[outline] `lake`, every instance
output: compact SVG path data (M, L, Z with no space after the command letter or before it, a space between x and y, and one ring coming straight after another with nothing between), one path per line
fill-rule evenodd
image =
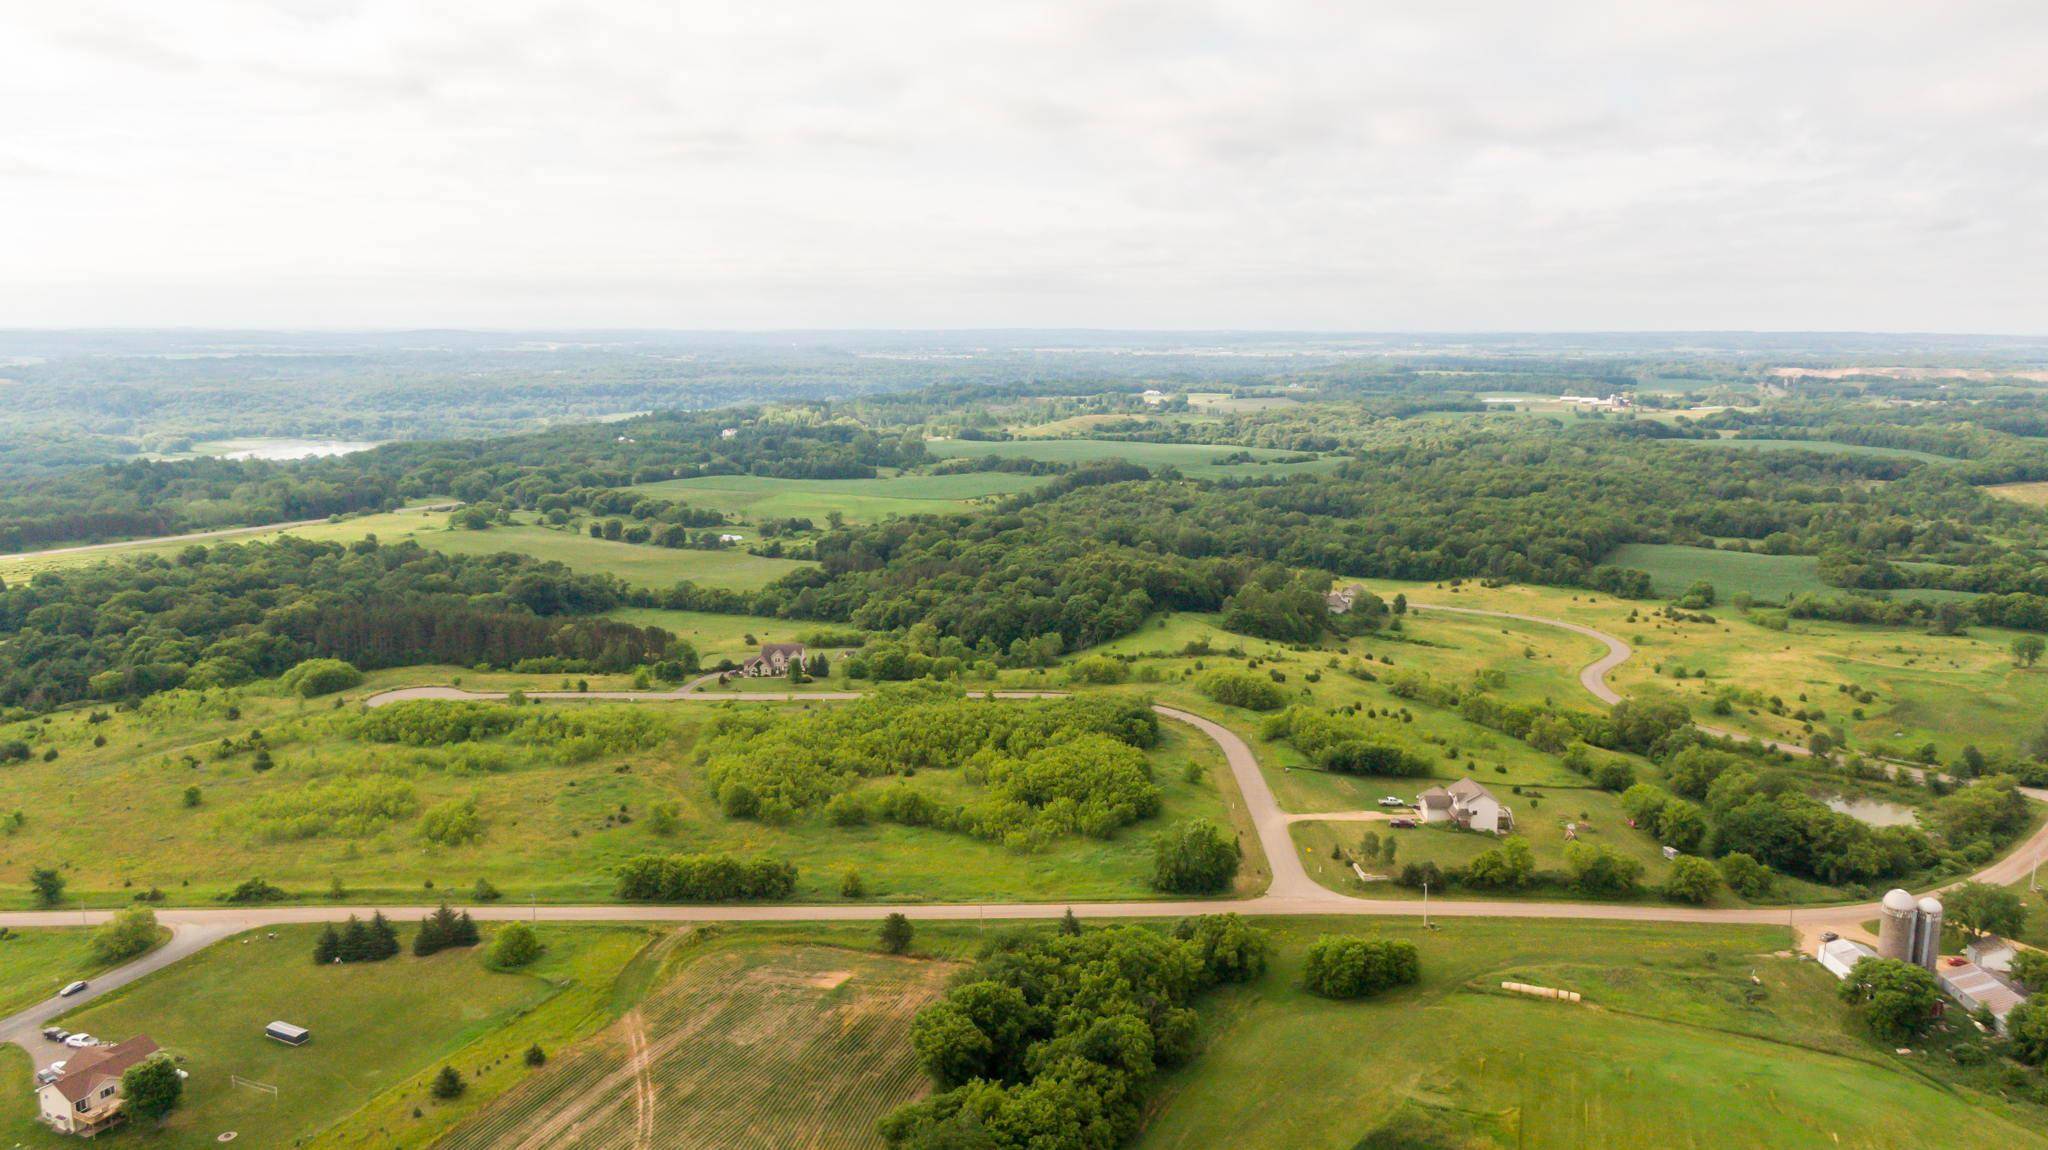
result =
M1869 798L1851 798L1833 795L1822 800L1831 810L1848 815L1873 827L1917 825L1917 812L1912 808L1901 804Z
M279 461L352 454L379 446L379 442L322 439L272 438L247 438L212 441L196 445L193 450L197 453L232 460L257 459Z

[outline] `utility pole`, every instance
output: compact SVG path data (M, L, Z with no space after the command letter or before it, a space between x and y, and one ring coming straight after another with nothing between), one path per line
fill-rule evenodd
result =
M1423 917L1425 930L1430 929L1428 913L1428 902L1429 884L1426 878L1423 883Z

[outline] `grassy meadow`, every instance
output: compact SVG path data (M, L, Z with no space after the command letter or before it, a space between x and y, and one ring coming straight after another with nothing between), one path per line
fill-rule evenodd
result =
M154 887L172 904L207 903L248 877L264 877L303 901L327 900L337 879L347 901L433 898L429 890L464 895L485 878L515 902L608 900L617 863L648 852L722 851L785 858L799 867L798 901L838 901L845 872L857 869L871 898L887 902L1147 898L1153 832L1191 815L1244 824L1240 798L1213 743L1172 723L1150 757L1165 800L1162 815L1104 840L1067 836L1037 855L938 829L882 824L834 828L815 812L783 827L728 819L717 808L696 766L695 747L717 703L569 704L652 724L653 734L637 750L598 752L516 743L508 735L459 748L420 749L360 740L353 708L273 697L245 688L234 693L174 693L95 725L80 711L0 728L0 738L28 737L60 758L8 767L11 797L27 814L25 823L0 837L0 901L26 907L30 868L55 865L66 878L71 902L112 905ZM477 675L416 669L376 675L356 696L399 682L450 682L491 689L560 687L547 677ZM427 811L473 802L482 837L459 846L429 841L422 830ZM981 788L936 770L917 780L942 800L972 800ZM218 753L223 738L241 745L260 728L275 767L259 772L253 750ZM660 835L646 816L657 802L675 805L677 826ZM1261 869L1247 867L1244 889L1259 886Z
M48 998L73 980L88 979L107 967L93 958L90 947L91 929L79 928L8 930L0 940L0 1018Z
M2048 1145L2039 1107L2006 1103L1991 1092L1993 1070L1961 1071L1941 1051L1949 1043L1978 1044L1973 1031L1938 1037L1933 1049L1898 1056L1862 1035L1835 995L1835 980L1811 962L1791 958L1783 928L1449 920L1427 933L1417 922L1288 920L1271 923L1279 943L1272 968L1261 981L1220 991L1202 1001L1204 1052L1164 1078L1139 1150L1212 1147L1220 1130L1240 1150L1475 1150L1496 1147L1651 1146L1717 1150L1764 1146L1867 1150L1907 1145ZM1313 998L1299 987L1305 947L1324 932L1410 939L1421 949L1421 984L1359 1003ZM1497 989L1505 979L1577 990L1587 997L1580 1005L1513 997Z
M208 546L266 541L286 535L318 541L352 542L373 534L388 543L444 530L449 517L446 511L410 511L349 516L301 527L287 528L260 528L199 542ZM143 555L173 555L185 548L194 545L194 541L141 541L107 549L43 556L34 555L0 562L0 580L15 584L45 570L63 570Z
M486 970L480 950L450 950L422 960L407 952L385 962L321 967L309 960L319 927L291 926L231 938L58 1019L62 1025L116 1042L145 1033L175 1055L189 1075L182 1104L160 1129L129 1128L117 1137L120 1144L170 1148L209 1146L229 1130L244 1144L294 1146L346 1120L355 1133L313 1143L325 1147L419 1145L529 1074L516 1056L534 1042L552 1051L599 1029L635 997L652 971L637 972L634 960L656 935L645 927L543 925L539 929L547 951L537 964L513 974ZM0 1140L26 1148L75 1145L33 1122L31 1111L0 1115ZM427 1079L444 1064L455 1065L471 1083L468 1093L448 1103L430 1098ZM312 1041L294 1048L263 1037L263 1026L280 1018L311 1029ZM278 1088L276 1096L232 1083L233 1075ZM7 1078L9 1097L29 1097L25 1082Z
M788 560L764 558L738 549L710 550L665 548L592 538L577 525L558 529L529 522L477 531L459 530L424 533L417 537L420 545L449 554L482 555L513 551L563 563L578 572L614 575L633 586L664 589L686 580L711 588L756 589L806 565Z
M990 472L952 475L903 475L872 479L806 480L737 475L671 480L638 485L634 490L755 521L772 518L809 518L822 528L829 514L836 511L849 522L872 522L896 516L960 511L980 500L1030 490L1046 482L1049 477Z

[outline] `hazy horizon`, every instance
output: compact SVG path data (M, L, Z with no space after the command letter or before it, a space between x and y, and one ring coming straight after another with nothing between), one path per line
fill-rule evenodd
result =
M1303 333L1847 332L2041 335L2048 162L2048 8L1983 0L1948 5L1681 3L1647 9L1603 3L1327 6L1305 3L800 6L731 9L629 2L589 10L546 4L144 4L95 0L0 15L0 95L23 114L0 143L0 193L10 208L0 316L11 328L587 331L1265 331Z

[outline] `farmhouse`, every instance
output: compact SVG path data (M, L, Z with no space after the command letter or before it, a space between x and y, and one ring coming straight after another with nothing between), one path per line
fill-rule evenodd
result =
M1360 596L1367 593L1367 588L1359 584L1354 584L1349 586L1329 592L1326 596L1327 609L1332 614L1345 614L1352 608Z
M746 660L741 667L741 674L750 677L778 676L786 674L791 662L804 662L807 648L801 643L768 643L762 645L758 654Z
M137 1036L116 1045L87 1048L70 1058L62 1075L38 1088L39 1118L58 1132L89 1137L104 1131L122 1119L121 1077L125 1071L158 1051L158 1045L147 1036Z
M1498 833L1513 829L1513 811L1499 802L1488 789L1468 777L1460 780L1449 787L1434 787L1418 795L1417 804L1425 823L1451 822L1464 829Z

